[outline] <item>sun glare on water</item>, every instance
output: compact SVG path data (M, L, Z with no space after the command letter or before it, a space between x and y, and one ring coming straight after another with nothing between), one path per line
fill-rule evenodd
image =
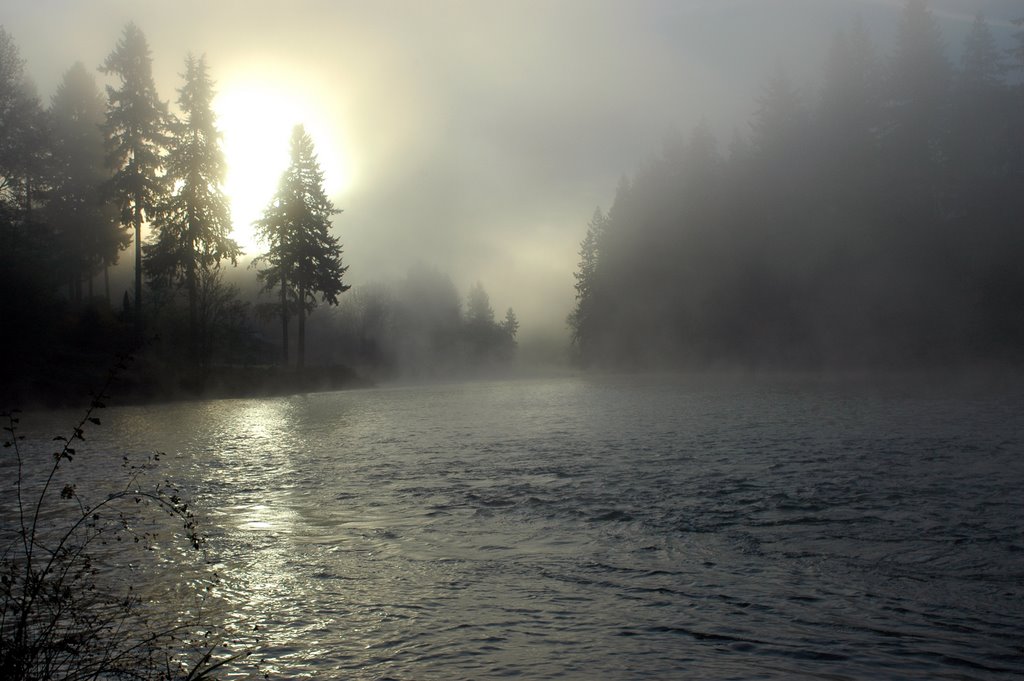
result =
M228 168L224 189L230 201L233 227L233 235L248 256L259 254L263 248L258 242L252 223L261 217L277 189L280 178L290 162L289 147L292 130L296 124L302 124L311 137L324 177L326 193L334 202L350 183L350 168L336 129L330 118L298 90L256 82L224 83L214 103Z

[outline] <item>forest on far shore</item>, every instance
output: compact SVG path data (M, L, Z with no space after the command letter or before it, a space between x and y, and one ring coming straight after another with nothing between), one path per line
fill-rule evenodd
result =
M976 17L956 64L927 4L911 0L904 5L895 45L879 50L860 21L837 32L824 64L823 85L815 93L799 88L780 71L764 88L748 134L737 134L724 150L705 124L666 145L662 154L621 185L608 212L596 211L582 242L576 278L576 306L569 317L575 357L586 365L830 369L934 368L1024 361L1024 29L1015 34L1013 47L998 46L983 16Z
M232 237L230 201L223 191L227 167L213 103L216 90L205 57L187 56L174 112L156 90L149 46L141 29L131 22L97 71L109 80L102 93L93 73L80 62L68 68L48 107L42 105L13 38L0 26L0 292L0 352L5 364L0 390L0 406L76 403L103 383L106 370L130 356L117 388L126 399L160 399L205 395L249 395L344 387L375 378L403 375L436 376L500 370L514 359L519 322L511 307L497 319L482 283L476 283L462 300L448 276L425 265L412 269L405 281L376 284L351 294L335 222L340 212L324 191L324 177L312 140L300 123L292 132L290 162L255 229L265 250L245 255ZM127 290L111 290L111 270L126 259L134 279ZM243 255L254 256L250 267L234 272ZM313 314L319 307L339 308L334 314Z

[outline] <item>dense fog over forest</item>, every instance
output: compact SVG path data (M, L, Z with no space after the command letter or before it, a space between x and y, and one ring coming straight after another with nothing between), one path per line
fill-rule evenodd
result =
M631 367L868 368L939 366L1018 360L1024 337L1019 269L1022 87L1022 31L1016 3L996 0L640 3L301 3L295 8L256 2L241 13L222 3L171 9L111 1L99 5L11 3L3 11L3 176L5 288L24 292L8 302L7 321L33 331L4 340L12 352L92 353L143 334L160 338L160 366L197 367L314 362L377 376L431 376L495 370L518 361Z
M824 84L813 99L805 98L781 69L762 89L749 135L734 137L724 150L706 123L696 127L689 137L674 140L642 170L622 183L607 215L595 213L583 243L577 278L578 304L571 317L576 347L582 360L631 366L675 362L691 367L737 362L744 366L815 368L943 367L962 362L1020 360L1024 346L1024 271L1018 262L1024 249L1022 182L1024 175L1022 90L1008 72L1023 67L1021 45L1009 53L1000 49L982 15L977 15L955 65L948 56L937 20L922 2L905 5L892 51L879 51L861 21L836 32L825 60Z

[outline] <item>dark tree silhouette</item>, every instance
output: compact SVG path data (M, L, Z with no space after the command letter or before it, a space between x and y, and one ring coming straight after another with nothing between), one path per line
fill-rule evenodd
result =
M961 80L969 89L995 89L1001 85L1006 68L1002 55L988 26L983 13L977 12L971 30L965 41L962 55Z
M303 368L305 360L305 316L317 306L317 294L328 304L337 305L338 295L350 288L341 281L348 267L342 265L342 252L338 239L330 234L331 217L340 212L327 197L323 187L324 177L313 148L312 140L301 125L296 125L291 136L291 162L281 179L277 193L260 220L255 223L259 235L268 248L267 253L256 260L267 264L257 272L265 290L279 289L282 326L282 349L284 363L288 362L288 321L292 311L298 315L297 368Z
M38 352L50 341L55 320L50 308L57 281L52 235L39 210L45 194L50 143L47 117L41 107L33 86L24 73L24 65L16 45L9 35L0 26L0 292L0 316L7 332L0 334L0 350L7 357L24 357L23 352Z
M24 63L11 37L0 26L0 196L10 222L26 226L36 223L33 210L40 202L40 186L43 182L48 159L49 133L47 118L41 108L34 86L24 73Z
M598 207L594 213L580 247L579 254L580 258L578 268L574 275L575 281L576 303L568 318L571 335L570 340L578 359L585 363L591 360L588 345L596 336L594 325L596 313L595 306L600 304L597 291L599 285L598 274L599 253L604 230L607 224L607 218Z
M24 62L12 37L0 25L0 192L6 206L11 203L13 187L17 180L15 159L17 154L17 145L22 144L23 130L27 123L25 116L31 109L30 86L24 73Z
M489 296L481 283L477 282L470 289L467 299L467 324L471 326L482 327L488 327L494 323L494 313L489 300Z
M193 360L204 363L209 359L200 351L209 332L205 325L206 315L200 314L202 282L225 261L235 264L241 252L237 243L228 236L231 230L230 205L222 187L226 173L226 164L212 107L214 92L205 59L189 55L186 60L183 86L179 90L178 101L183 118L175 124L167 144L166 178L173 190L160 209L154 221L157 229L156 241L147 248L146 262L150 277L177 282L185 287L188 302L189 346Z
M1024 16L1012 22L1019 28L1014 35L1016 43L1010 50L1010 55L1015 67L1019 69L1024 68Z
M501 328L506 334L513 343L516 336L520 325L517 317L513 309L509 307L506 312L505 317L501 324Z
M142 329L142 293L143 271L141 224L153 219L168 190L168 185L162 173L169 118L166 104L158 98L153 77L150 51L144 35L134 23L129 23L114 50L105 60L99 71L117 77L120 87L107 86L108 100L107 119L104 129L107 138L108 164L114 173L108 187L109 192L119 205L121 224L132 230L135 243L134 319L137 331Z
M117 262L119 252L129 244L128 237L119 227L115 207L102 199L100 188L111 177L105 163L104 140L100 127L105 119L104 111L105 103L93 77L79 61L67 71L53 98L50 110L53 133L52 187L46 213L58 239L61 268L68 280L69 294L72 299L81 300L83 280L90 298L93 294L93 278ZM109 305L109 278L104 276L104 291Z
M469 351L469 358L473 365L491 367L497 363L510 360L516 346L515 337L520 324L513 310L509 308L503 321L496 322L489 296L481 283L477 282L471 288L467 297L467 307L464 325L464 331Z

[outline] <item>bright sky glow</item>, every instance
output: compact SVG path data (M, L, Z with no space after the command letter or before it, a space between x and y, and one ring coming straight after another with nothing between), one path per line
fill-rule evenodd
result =
M351 184L351 170L348 158L338 136L337 125L332 125L329 114L322 111L297 87L264 81L243 79L220 84L214 107L223 137L223 146L228 166L224 190L231 202L233 235L248 256L262 252L262 246L257 243L252 223L259 218L272 198L282 174L288 165L290 136L294 125L302 123L312 138L321 168L324 172L326 193L337 205L339 197Z

